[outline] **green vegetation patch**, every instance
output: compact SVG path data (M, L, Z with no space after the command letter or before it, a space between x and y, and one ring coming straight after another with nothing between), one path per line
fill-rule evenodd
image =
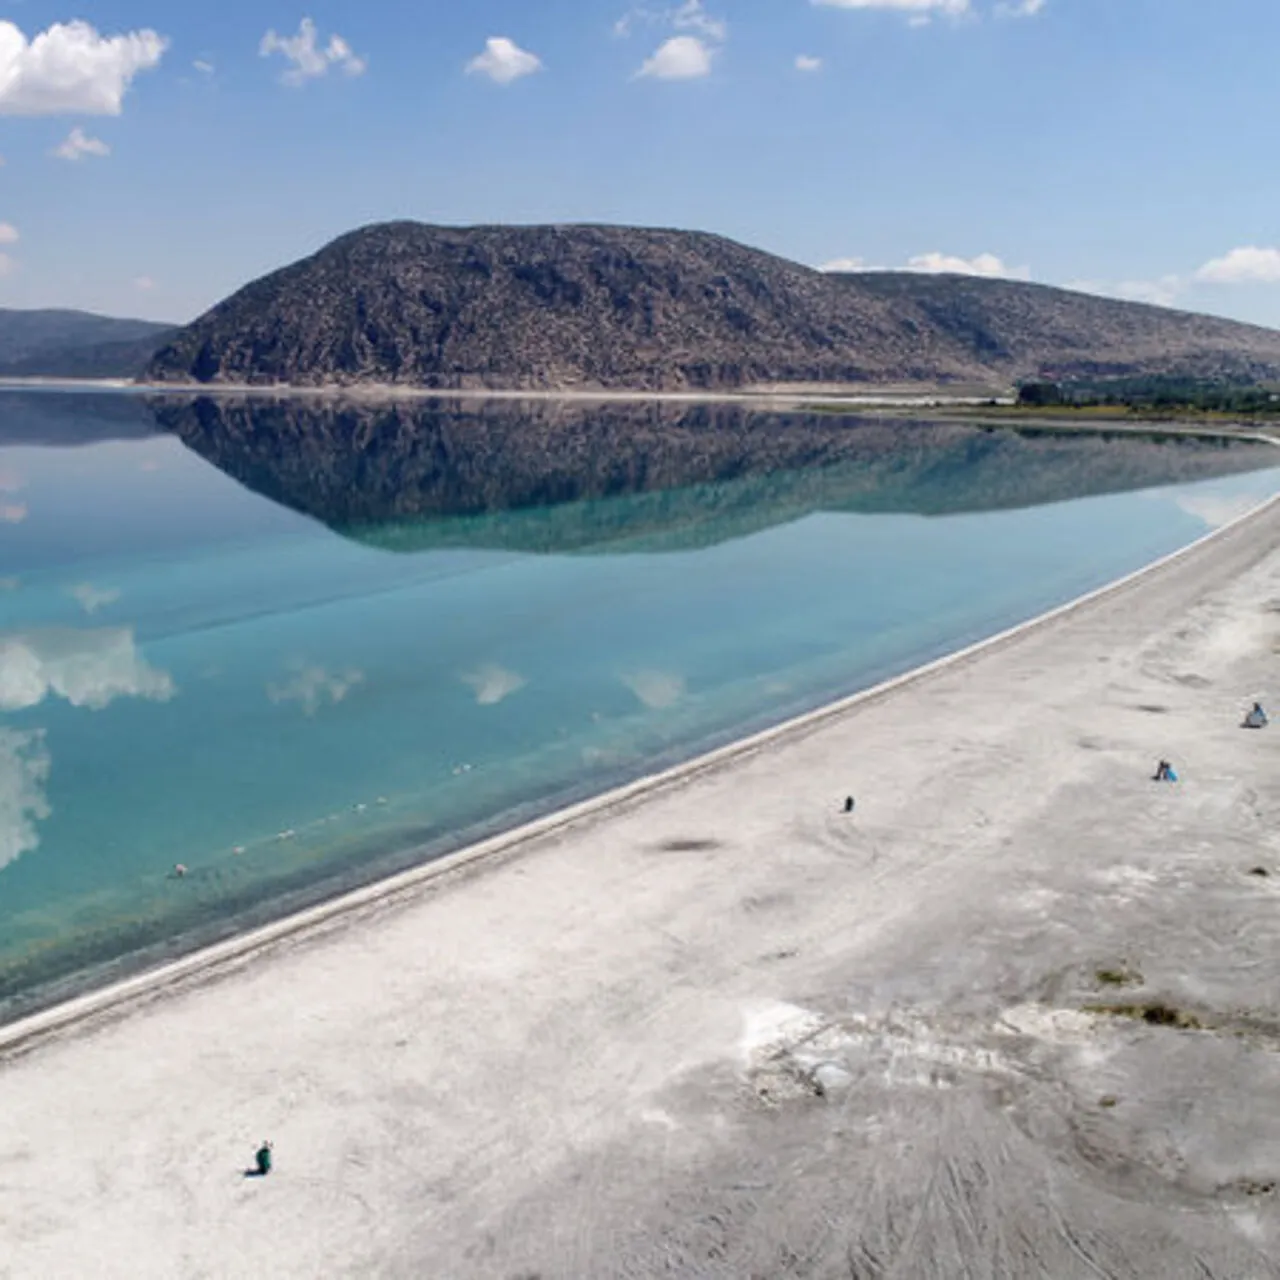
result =
M1113 968L1109 967L1097 969L1095 973L1095 978L1100 985L1113 987L1140 986L1144 980L1141 973L1125 965Z
M1022 409L1083 409L1132 413L1167 413L1271 419L1280 418L1280 388L1274 385L1222 379L1206 379L1174 375L1154 376L1056 382L1041 380L1020 385L1017 404Z
M1127 1004L1097 1004L1084 1007L1086 1013L1140 1021L1150 1025L1185 1030L1204 1030L1204 1025L1197 1016L1162 1002Z

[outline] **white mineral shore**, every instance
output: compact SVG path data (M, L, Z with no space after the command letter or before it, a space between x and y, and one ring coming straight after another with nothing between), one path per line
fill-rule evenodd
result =
M1280 697L1280 505L1273 505L1173 563L1010 641L653 789L115 1009L12 1049L0 1070L0 1275L16 1277L690 1277L1219 1277L1234 1280L1280 1275L1280 722L1258 733L1238 727L1253 700ZM243 1177L261 1138L275 1142L270 1177ZM1176 786L1150 781L1158 758L1178 768Z

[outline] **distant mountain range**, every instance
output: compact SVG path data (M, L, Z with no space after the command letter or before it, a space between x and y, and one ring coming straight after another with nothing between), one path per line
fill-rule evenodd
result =
M398 221L346 234L315 254L246 286L164 343L147 369L147 379L168 382L322 385L389 384L436 388L721 390L778 383L1007 385L1024 379L1170 374L1249 380L1280 378L1280 331L1014 281L901 273L825 274L717 236L692 232L600 226L446 228Z
M143 372L160 344L175 332L175 326L142 320L117 319L75 310L24 310L0 309L0 377L134 378Z

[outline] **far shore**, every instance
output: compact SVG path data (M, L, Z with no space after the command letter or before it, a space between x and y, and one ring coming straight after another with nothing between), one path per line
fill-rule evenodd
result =
M1280 437L1280 421L1240 419L1218 414L1090 408L1052 410L1020 408L1009 389L952 391L938 387L882 386L777 385L718 390L661 390L589 388L427 388L388 384L335 384L320 386L226 383L146 383L126 379L0 378L0 390L95 391L179 398L203 397L362 403L447 401L550 402L612 404L734 405L764 411L914 419L963 424L1087 433L1160 431L1214 438L1252 438L1273 442Z
M458 399L467 400L553 400L596 403L624 402L711 403L739 403L799 407L810 400L851 405L922 407L930 405L976 405L1014 402L1008 392L970 391L959 393L932 387L891 386L879 387L828 386L821 384L784 385L714 390L652 390L640 388L432 388L380 383L337 383L322 385L172 382L154 383L125 379L30 378L0 378L0 389L24 389L125 391L150 395L237 397L374 401Z
M267 1268L276 1275L621 1276L1010 1275L1275 1276L1280 1239L1280 990L1276 983L1280 724L1254 734L1239 724L1254 699L1273 703L1280 630L1280 499L1180 553L1017 630L871 692L400 882L295 928L41 1025L9 1029L0 1077L10 1109L0 1145L0 1203L14 1273L151 1277ZM266 1184L242 1176L261 1138L274 1139L277 1166ZM1177 785L1151 780L1158 758L1176 762Z

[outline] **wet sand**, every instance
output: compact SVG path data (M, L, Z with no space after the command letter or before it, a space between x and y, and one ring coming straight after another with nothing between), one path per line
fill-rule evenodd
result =
M0 1068L0 1275L103 1276L776 1277L1268 1277L1280 1267L1280 722L1257 734L1238 727L1252 700L1280 701L1280 503L1192 552L1052 622L831 715L403 889L20 1047ZM242 1177L260 1138L275 1141L276 1169L266 1180ZM1149 781L1158 757L1178 766L1176 787Z

